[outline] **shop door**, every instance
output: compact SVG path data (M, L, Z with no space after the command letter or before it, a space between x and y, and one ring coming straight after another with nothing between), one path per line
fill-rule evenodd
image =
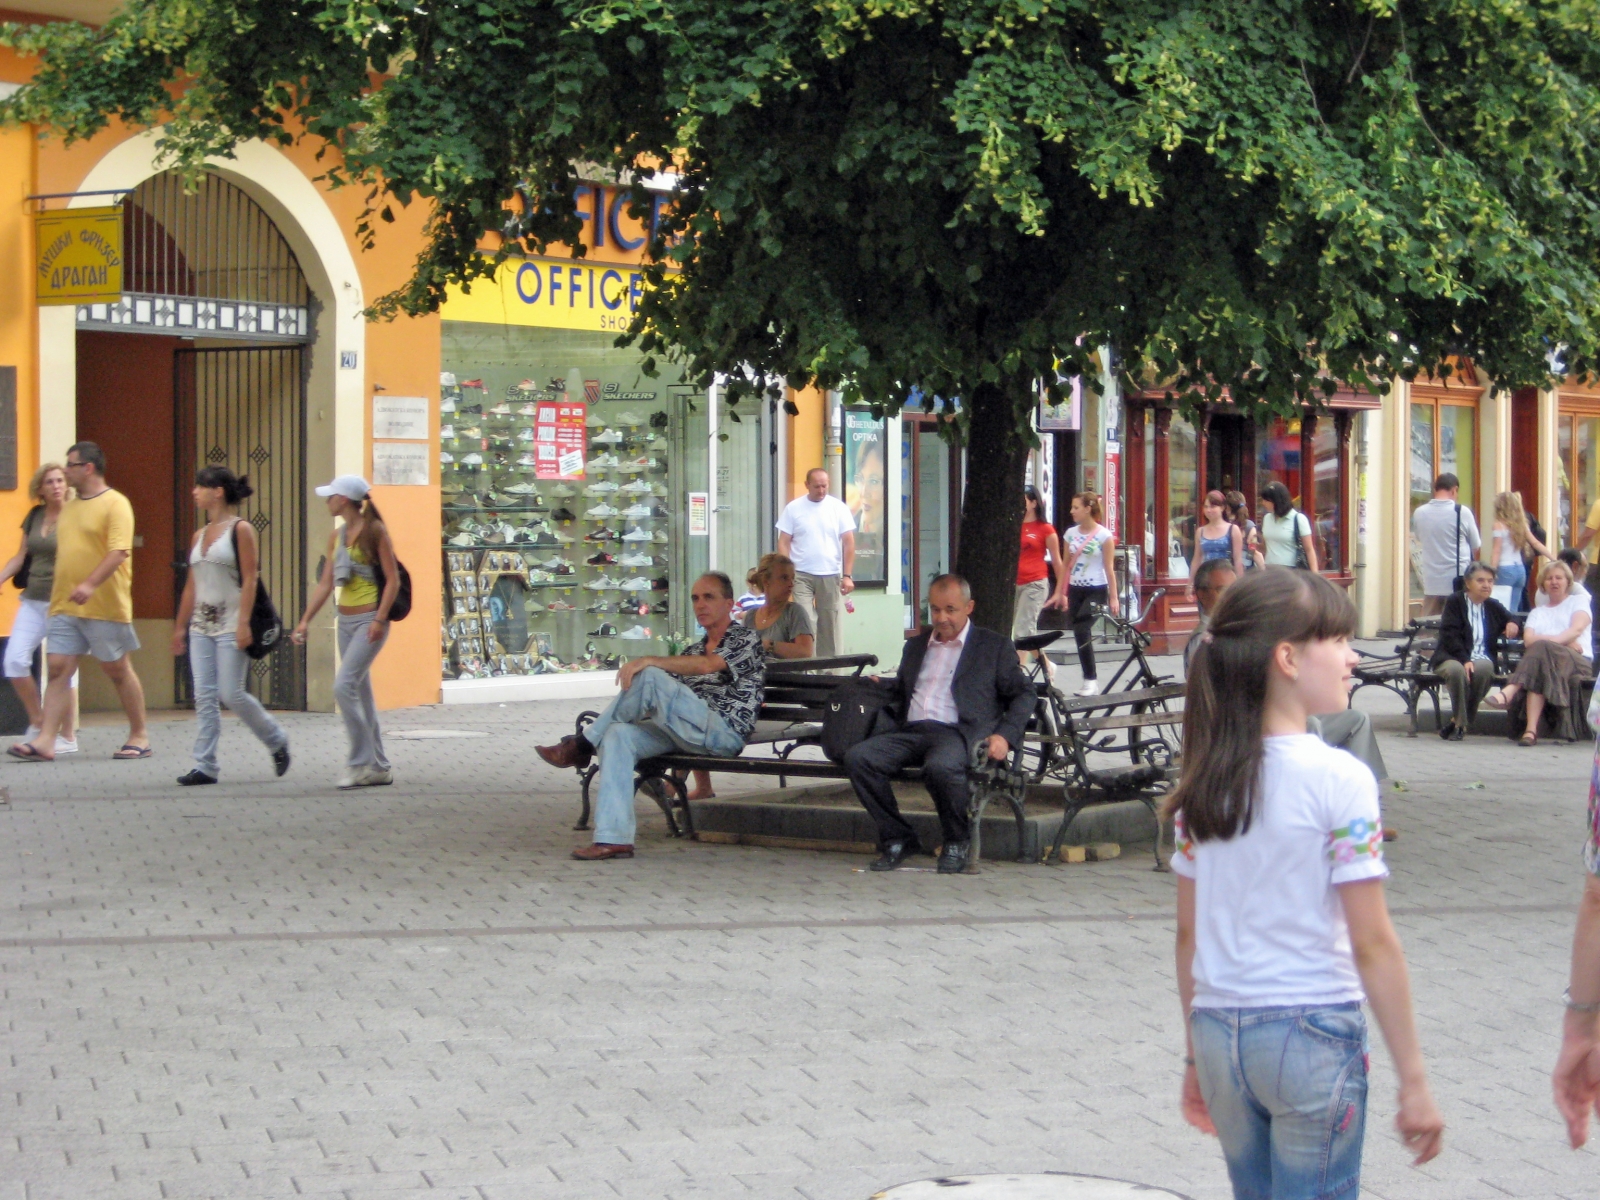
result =
M304 607L307 590L305 543L307 481L304 461L306 398L304 363L300 346L255 348L184 350L175 353L174 387L175 413L174 479L175 587L180 596L187 571L188 548L201 517L192 504L191 492L198 469L219 464L248 477L256 492L241 507L241 515L255 526L260 547L260 572L286 625L292 625ZM306 709L305 648L285 641L276 651L252 663L247 687L267 706L278 709ZM186 658L178 666L175 699L180 706L193 706L192 682Z

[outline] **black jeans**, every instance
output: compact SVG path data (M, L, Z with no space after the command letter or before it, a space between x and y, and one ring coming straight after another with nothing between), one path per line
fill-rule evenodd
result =
M1076 643L1083 675L1085 681L1097 679L1097 669L1092 640L1093 614L1090 610L1091 605L1108 605L1109 590L1105 585L1093 586L1068 585L1068 615Z
M938 722L924 721L911 723L894 732L877 735L856 744L845 755L844 762L856 794L876 824L880 847L896 841L916 841L915 833L900 813L890 780L903 767L921 765L924 782L937 808L944 843L968 841L969 749L958 728Z

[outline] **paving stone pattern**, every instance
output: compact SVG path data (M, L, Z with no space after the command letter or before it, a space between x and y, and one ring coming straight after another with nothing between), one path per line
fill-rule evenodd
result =
M343 754L343 728L329 715L291 715L295 769L275 781L265 751L230 721L220 787L177 789L192 728L183 721L157 723L153 760L111 763L121 727L91 725L75 761L0 767L0 965L8 1068L0 1095L0 1200L422 1195L445 1198L744 1197L861 1200L882 1187L941 1174L1065 1170L1143 1181L1203 1200L1229 1196L1217 1146L1182 1124L1176 1103L1181 1035L1171 967L1173 881L1140 856L1065 868L992 864L978 877L864 873L860 856L668 841L658 812L641 801L641 855L630 862L576 863L572 777L542 766L531 749L570 726L571 705L415 709L386 715L388 729L472 729L491 737L391 741L395 786L345 795L331 788ZM1412 1200L1595 1196L1596 1160L1566 1149L1548 1096L1579 866L1589 747L1514 748L1504 737L1406 739L1393 701L1367 693L1399 791L1387 794L1393 903L1412 963L1425 1047L1450 1128L1445 1156L1421 1171L1410 1168L1392 1134L1393 1076L1377 1045L1364 1196Z

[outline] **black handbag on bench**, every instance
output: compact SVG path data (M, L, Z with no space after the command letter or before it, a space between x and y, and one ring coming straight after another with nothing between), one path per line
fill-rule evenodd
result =
M821 745L824 754L831 762L840 763L849 749L889 724L889 715L885 710L894 702L896 694L894 688L866 679L853 679L837 687L827 701L823 713Z

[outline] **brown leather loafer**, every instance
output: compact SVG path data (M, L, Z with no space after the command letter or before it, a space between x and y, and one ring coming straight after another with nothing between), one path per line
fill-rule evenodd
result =
M632 858L634 854L634 846L630 844L594 843L574 850L572 858L583 861L596 861L617 858Z
M546 763L559 768L573 767L582 769L588 766L593 754L593 747L579 735L565 735L556 745L536 747L537 753Z

